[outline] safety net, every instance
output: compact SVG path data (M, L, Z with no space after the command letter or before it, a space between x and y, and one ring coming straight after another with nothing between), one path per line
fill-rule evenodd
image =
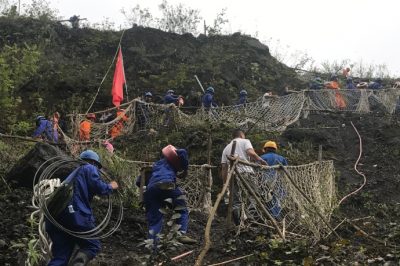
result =
M337 204L334 166L332 161L322 161L303 165L286 167L287 175L281 168L253 167L251 171L241 171L241 178L235 177L239 185L243 211L242 218L242 225L249 222L274 228L273 222L270 217L275 221L283 235L288 238L304 238L318 240L331 232L329 225L331 215ZM262 208L257 202L254 195L245 187L243 181L248 184L263 205ZM266 215L262 210L263 206L271 216Z
M380 111L390 114L395 113L400 93L400 89L392 89L372 90L366 89L344 90L323 89L321 90L311 90L296 92L283 96L263 96L255 101L244 105L224 106L209 109L201 108L194 112L190 112L186 109L177 107L173 104L168 105L149 103L136 99L121 106L124 110L117 112L116 108L109 109L104 111L96 112L96 120L91 123L90 135L86 138L82 138L80 131L82 121L85 121L86 114L75 114L70 116L73 127L71 141L100 140L112 139L118 136L144 130L150 131L171 130L177 130L199 124L216 125L225 124L244 129L254 128L267 131L283 131L290 125L299 120L302 112L317 111L366 113L373 111Z
M183 179L177 179L177 184L185 192L188 207L193 210L208 210L211 205L210 175L209 166L205 165L190 165L189 168L187 177ZM150 167L154 164L150 162L135 161L124 159L115 155L111 155L105 161L105 167L112 169L112 172L116 174L120 183L122 184L121 188L123 194L131 193L132 191L138 195L139 191L138 187L136 185L136 178L141 175L141 169Z

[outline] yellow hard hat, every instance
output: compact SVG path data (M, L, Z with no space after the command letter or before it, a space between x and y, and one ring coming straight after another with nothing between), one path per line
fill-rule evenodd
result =
M267 148L272 148L276 150L277 150L277 146L276 142L272 141L267 141L264 145L264 149Z

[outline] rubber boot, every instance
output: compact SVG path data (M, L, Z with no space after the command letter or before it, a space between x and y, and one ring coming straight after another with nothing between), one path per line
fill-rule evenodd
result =
M89 256L84 252L80 251L78 252L77 252L71 263L71 266L86 266L89 262L90 261Z

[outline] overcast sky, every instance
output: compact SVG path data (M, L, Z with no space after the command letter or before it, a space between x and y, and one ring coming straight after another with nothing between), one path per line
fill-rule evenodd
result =
M260 39L266 40L272 38L276 44L279 39L281 44L290 46L289 50L298 50L307 51L316 61L349 59L353 61L362 60L367 63L382 64L387 64L392 74L400 77L400 22L399 17L400 1L396 0L259 0L234 1L214 0L168 0L168 3L175 4L182 3L193 8L200 10L203 18L210 23L219 11L223 8L227 8L227 16L230 22L226 29L232 32L239 30L253 35L257 32ZM136 1L124 0L49 0L51 6L58 9L61 16L67 18L75 14L89 19L92 23L109 18L118 26L124 24L124 16L120 13L121 8L129 9L138 4L142 7L149 7L156 15L161 0L140 0ZM20 0L25 3L29 0Z

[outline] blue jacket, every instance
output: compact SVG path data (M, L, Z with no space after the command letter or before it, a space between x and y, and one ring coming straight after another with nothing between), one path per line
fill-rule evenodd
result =
M269 152L261 156L262 159L267 162L269 166L279 165L280 163L285 166L289 165L288 164L287 159L284 157L273 152Z
M202 99L202 103L205 108L217 107L218 106L215 102L213 98L213 94L209 93L207 93L203 95Z
M100 174L98 169L94 165L88 164L79 167L75 173L75 176L73 180L74 184L74 190L72 200L72 204L75 211L79 210L85 214L92 215L92 211L90 203L95 195L107 195L112 193L112 189L111 185L106 183L100 178ZM66 178L72 178L73 173Z
M178 100L178 97L172 94L166 94L164 98L164 102L165 104L169 104L173 103L176 104Z
M50 141L57 142L58 140L58 132L53 129L53 125L52 122L46 119L41 119L40 121L39 119L39 124L35 130L32 136L33 137L35 138L41 136L46 137L44 138Z
M373 90L377 89L381 89L382 88L382 84L378 82L373 82L368 86L370 90L371 89L375 89Z
M346 87L346 89L356 89L356 87L353 82L347 82Z
M240 105L245 105L247 102L247 96L245 95L240 95L238 103Z
M168 163L168 161L164 158L155 163L153 166L152 175L146 188L150 188L154 186L158 183L164 183L171 182L175 183L176 181L176 174L177 172L172 165Z

